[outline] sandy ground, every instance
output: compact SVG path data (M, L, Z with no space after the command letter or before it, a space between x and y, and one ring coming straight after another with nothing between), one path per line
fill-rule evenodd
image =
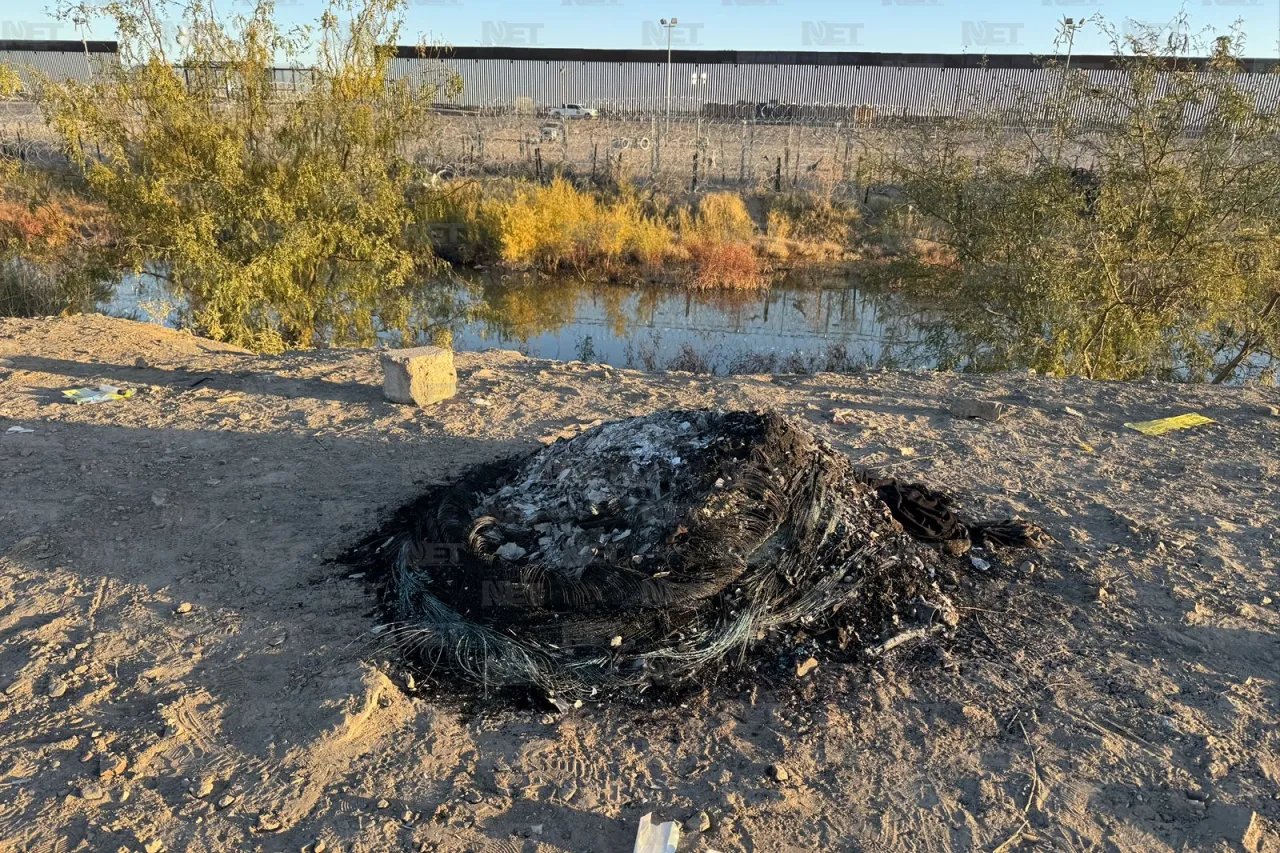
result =
M1280 851L1280 633L1276 486L1280 481L1280 393L1264 390L917 373L711 378L538 361L503 352L459 356L460 396L425 412L383 402L376 356L367 350L257 356L158 327L85 315L73 319L0 322L0 851L59 851L356 851L629 851L641 814L682 821L706 811L709 830L688 832L680 849L734 851ZM578 424L674 406L774 407L806 419L855 459L956 491L974 516L1017 514L1040 521L1059 541L1032 566L998 566L969 595L960 634L871 666L826 659L803 681L776 679L757 691L693 694L676 708L590 706L563 716L460 700L446 684L407 686L404 671L376 636L379 612L372 590L331 559L428 483ZM1122 428L1123 422L1199 410L1218 423L1157 439ZM953 394L1005 401L1014 411L999 423L954 420L944 409ZM78 407L61 401L59 390L101 381L139 389L128 402Z

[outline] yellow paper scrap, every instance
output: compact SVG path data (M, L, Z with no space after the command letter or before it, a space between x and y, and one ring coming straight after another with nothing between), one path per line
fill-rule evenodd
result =
M77 404L94 404L128 399L135 395L135 389L123 389L108 385L99 385L97 389L85 388L79 388L62 391L63 395Z
M1147 435L1158 436L1172 431L1185 429L1206 424L1215 423L1212 419L1196 413L1189 413L1145 422L1124 423L1124 426Z

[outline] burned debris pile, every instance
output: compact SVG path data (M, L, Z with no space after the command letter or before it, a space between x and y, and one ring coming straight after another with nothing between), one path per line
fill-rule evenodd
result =
M484 687L535 686L560 703L612 691L685 683L740 663L756 643L780 629L832 634L846 647L863 648L880 640L889 627L912 616L920 602L943 598L935 579L942 555L902 529L932 512L942 539L966 538L967 532L943 498L926 490L934 503L922 508L892 481L870 477L798 423L768 412L666 411L599 426L537 451L470 471L456 481L430 489L359 549L360 559L386 572L389 605L396 621L387 629L398 645L427 668L447 668Z

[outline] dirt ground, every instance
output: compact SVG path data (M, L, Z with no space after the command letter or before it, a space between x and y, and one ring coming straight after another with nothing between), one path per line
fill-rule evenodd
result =
M422 412L383 401L375 353L331 350L263 358L155 326L86 315L68 320L0 320L0 851L356 851L629 852L641 815L693 823L681 851L1280 851L1280 546L1275 539L1280 508L1280 393L1273 389L1101 383L1010 374L982 378L923 372L712 378L530 360L510 351L459 355L460 395ZM973 516L1020 515L1040 522L1058 541L1032 565L999 565L969 594L959 635L867 665L823 659L811 674L740 692L707 690L673 707L588 706L563 716L459 699L446 683L411 686L377 631L380 612L367 582L331 559L427 484L578 425L672 406L771 407L806 419L855 460L955 491ZM1004 401L1013 412L998 423L952 419L945 406L956 395ZM64 403L59 390L102 382L138 389L133 399L91 407ZM1156 438L1122 424L1196 410L1218 423Z

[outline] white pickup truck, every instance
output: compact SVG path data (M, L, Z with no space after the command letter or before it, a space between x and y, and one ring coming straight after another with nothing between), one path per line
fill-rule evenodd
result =
M567 119L583 118L584 119L592 119L597 118L599 114L598 110L585 107L579 104L565 104L558 107L553 107L548 110L548 115L552 117Z

